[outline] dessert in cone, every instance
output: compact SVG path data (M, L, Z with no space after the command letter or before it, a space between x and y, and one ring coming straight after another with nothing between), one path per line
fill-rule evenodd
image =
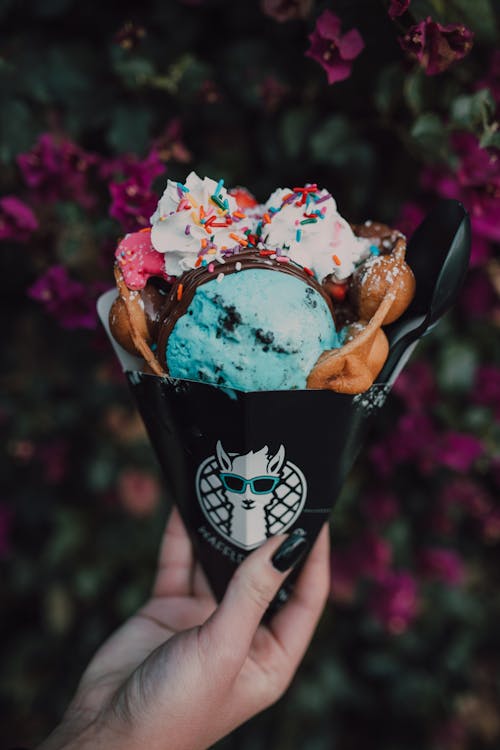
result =
M112 335L126 350L143 358L145 372L206 382L239 390L327 389L353 395L367 390L375 381L387 357L389 345L382 326L398 319L412 300L415 284L413 275L405 260L406 239L400 232L373 221L351 226L339 215L332 195L314 185L275 191L261 207L244 188L226 192L222 181L201 180L193 172L184 184L169 182L148 230L126 235L117 248L115 270L118 295L109 315Z

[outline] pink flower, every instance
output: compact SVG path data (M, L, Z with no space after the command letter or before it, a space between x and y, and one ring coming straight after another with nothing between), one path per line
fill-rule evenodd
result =
M500 422L500 367L493 365L484 365L479 367L476 374L472 398L475 403L483 405L492 408L496 420Z
M118 493L121 504L128 512L135 516L140 517L147 516L153 513L157 506L160 498L160 487L156 478L150 474L137 469L127 469L121 473L118 482Z
M369 452L370 459L375 469L380 476L389 477L397 465L404 462L411 461L417 464L422 472L428 473L435 465L435 447L438 436L432 421L425 413L409 412L402 416L391 433L385 440L372 446Z
M313 6L314 0L261 0L261 8L263 13L273 18L279 22L283 22L296 19L305 18L308 16Z
M458 509L467 513L476 518L483 518L490 512L493 506L493 500L482 486L473 480L466 477L449 480L445 485L440 495L439 500L440 505L447 511L454 513Z
M88 187L89 169L98 162L96 155L86 152L67 138L56 136L50 133L45 133L40 136L36 145L29 153L20 154L17 158L17 162L27 185L33 190L37 199L46 203L71 198L86 208L90 208L94 205L95 199Z
M21 242L28 240L33 232L37 230L38 226L38 222L30 207L14 196L4 196L0 201L0 240L13 240Z
M312 45L305 54L318 62L326 71L329 84L346 79L351 75L352 62L361 52L364 47L364 43L360 34L356 29L352 29L343 35L341 33L341 19L329 10L325 10L317 19L314 32L308 36Z
M419 62L427 75L433 75L443 72L453 63L465 57L472 48L474 33L462 25L454 24L444 26L429 18L410 28L406 35L399 40L404 51Z
M397 635L406 631L418 613L418 591L417 584L413 576L407 572L388 571L385 576L377 581L370 596L369 605L372 615L390 634Z
M152 148L148 156L141 160L135 154L125 154L102 163L100 167L99 173L102 178L117 181L125 180L129 179L145 187L150 186L156 178L165 173L165 167L156 148Z
M403 370L396 381L393 388L393 392L403 400L408 410L415 412L425 412L431 406L436 403L437 397L437 388L433 370L428 362L422 360L413 363Z
M425 188L431 189L443 197L460 200L470 213L472 230L472 246L471 265L476 266L485 262L492 251L486 241L500 242L500 224L498 220L500 209L500 150L492 148L486 149L481 147L476 136L470 133L458 132L453 135L451 141L458 163L455 173L437 167L425 169L422 175L422 183Z
M153 149L145 160L140 160L133 156L128 155L112 161L104 166L100 173L105 177L111 174L114 179L109 185L112 201L110 208L110 215L119 221L125 232L133 232L150 224L149 220L158 203L158 196L152 188L153 181L160 175L164 173L165 168L159 157L157 151Z
M392 548L386 540L369 531L364 533L348 548L341 550L334 550L331 557L332 565L332 580L331 589L332 597L338 601L351 601L355 594L358 581L364 577L374 579L384 576L390 565L392 558Z
M56 318L61 326L68 329L86 328L91 329L95 328L97 320L95 305L96 298L101 289L89 287L69 277L66 268L60 265L56 265L49 268L28 290L28 296L37 301L41 302L46 312Z
M156 153L163 163L172 160L181 163L189 163L192 159L192 154L185 145L183 139L183 131L181 119L177 117L171 119L162 134L154 141L152 153Z
M419 570L422 576L426 578L438 580L450 586L458 585L463 582L465 573L463 561L454 551L442 548L427 548L421 552L419 563Z
M395 225L405 236L410 237L425 217L425 213L421 206L414 202L407 202L402 207L397 221Z
M498 310L498 299L494 288L489 277L480 269L469 273L466 279L463 290L461 292L459 300L460 305L464 310L467 315L473 318L485 318L492 317L496 307Z
M390 6L388 12L390 17L393 19L402 15L408 10L411 0L391 0Z
M436 462L458 472L465 473L469 471L473 464L484 452L484 447L482 442L474 436L469 434L456 432L449 432L441 436L440 444L436 448Z
M112 183L109 185L112 201L110 208L110 215L120 223L124 232L130 233L150 225L150 218L156 208L158 201L158 197L154 191L144 188L133 179L129 179L124 182L118 183Z

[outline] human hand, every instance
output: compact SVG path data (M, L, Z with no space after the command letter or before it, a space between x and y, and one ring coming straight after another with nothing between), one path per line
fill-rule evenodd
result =
M270 538L241 564L232 578L222 602L217 606L199 563L194 559L192 547L178 512L174 509L167 525L161 549L159 567L151 599L104 643L89 664L61 724L38 750L143 750L204 750L248 719L273 703L285 692L308 646L326 601L329 587L329 540L327 524L323 528L302 570L289 600L266 626L260 623L266 609L305 547L298 537L282 535ZM283 573L276 568L277 559L289 564Z

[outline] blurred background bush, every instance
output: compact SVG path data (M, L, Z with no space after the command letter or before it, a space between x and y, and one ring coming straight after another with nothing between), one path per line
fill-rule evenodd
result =
M268 0L238 3L221 0L147 0L114 4L68 0L1 0L0 95L0 256L3 331L0 425L3 446L0 510L1 621L0 721L4 743L34 745L55 727L94 648L147 597L169 502L141 425L95 313L95 298L112 284L112 257L118 237L147 223L168 177L183 181L190 170L247 186L262 200L276 187L316 181L333 192L342 213L353 222L375 217L411 232L440 195L461 199L473 217L472 265L458 306L421 347L403 375L333 513L332 595L317 636L287 696L276 706L219 744L222 749L471 750L500 747L500 503L499 423L500 419L500 262L495 256L500 238L500 98L499 5L491 0Z

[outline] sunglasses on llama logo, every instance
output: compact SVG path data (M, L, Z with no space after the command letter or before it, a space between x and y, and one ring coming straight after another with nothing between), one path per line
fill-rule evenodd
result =
M223 537L239 547L248 550L258 546L270 536L284 532L296 521L304 506L307 494L307 484L302 470L285 457L285 448L282 444L276 453L270 453L268 446L243 454L226 451L219 440L214 455L207 457L199 466L196 477L196 493L203 513L214 529Z
M275 476L259 476L248 479L239 475L225 472L221 472L219 475L223 485L226 490L239 494L244 494L248 486L252 493L257 495L262 494L266 494L273 491L280 482L280 478Z

